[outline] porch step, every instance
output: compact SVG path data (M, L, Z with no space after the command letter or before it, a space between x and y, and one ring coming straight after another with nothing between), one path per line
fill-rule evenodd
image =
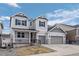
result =
M14 48L25 47L29 46L29 44L14 44L13 46Z

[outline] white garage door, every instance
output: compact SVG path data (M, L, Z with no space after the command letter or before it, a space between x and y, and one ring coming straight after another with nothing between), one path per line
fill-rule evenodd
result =
M63 37L61 36L51 36L51 44L63 44Z
M39 40L40 40L42 44L45 44L46 36L39 36Z

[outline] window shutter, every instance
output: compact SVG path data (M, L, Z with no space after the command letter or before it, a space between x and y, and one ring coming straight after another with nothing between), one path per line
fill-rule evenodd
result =
M17 25L17 18L15 21L15 25Z

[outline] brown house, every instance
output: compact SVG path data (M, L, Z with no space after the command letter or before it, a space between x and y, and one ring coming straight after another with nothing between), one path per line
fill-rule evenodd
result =
M79 26L73 26L75 29L68 31L67 32L67 40L69 40L71 44L72 43L79 44Z

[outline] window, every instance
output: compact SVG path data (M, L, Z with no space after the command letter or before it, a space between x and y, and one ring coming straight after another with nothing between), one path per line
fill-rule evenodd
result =
M24 21L23 19L22 24L22 25L26 26L27 25L27 21L26 20Z
M16 18L15 24L17 25L21 25L21 21L17 19Z
M15 22L16 25L21 25L26 26L27 25L27 21L25 20L20 20L16 19Z
M39 26L45 27L45 22L43 22L39 21Z
M25 33L23 32L17 32L17 38L25 38Z
M24 33L22 33L22 38L24 38Z
M21 36L20 32L17 32L17 37L20 38Z

